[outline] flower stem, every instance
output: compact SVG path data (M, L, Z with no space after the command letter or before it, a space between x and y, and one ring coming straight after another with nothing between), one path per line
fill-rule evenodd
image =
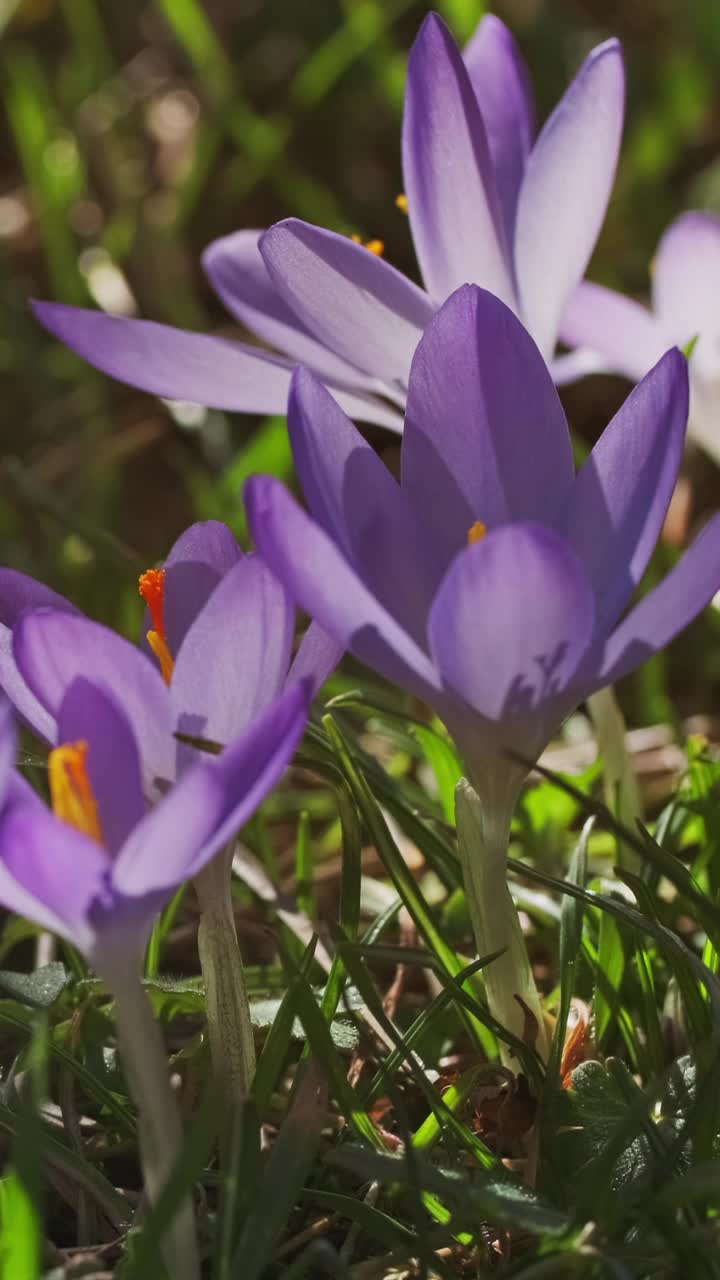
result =
M138 1111L140 1154L146 1191L151 1204L155 1205L173 1170L181 1150L182 1136L180 1117L169 1083L166 1052L161 1032L140 981L139 970L129 963L127 956L114 955L104 955L96 967L111 987L114 998L114 1013L119 1045L130 1090ZM191 1200L187 1197L183 1200L165 1234L162 1247L168 1273L175 1280L199 1280L199 1264L194 1216Z
M255 1046L242 962L235 925L231 887L231 848L215 858L195 877L194 882L200 906L198 945L201 967L206 989L208 1031L214 1073L230 1106L239 1103L250 1091L255 1071Z
M636 822L643 817L641 799L636 775L626 744L626 724L613 689L611 685L590 696L587 701L587 706L593 722L599 750L604 762L604 779L605 801L611 812L632 832L636 834ZM637 869L637 858L623 841L619 840L618 863L628 869Z
M469 912L479 957L502 949L503 953L483 970L486 997L490 1011L499 1024L522 1040L527 1034L525 1008L537 1023L534 1047L544 1061L549 1049L542 1008L532 972L517 912L507 885L507 853L515 791L505 798L503 789L493 800L489 796L484 802L466 779L461 779L456 790L456 818L459 854L462 866ZM517 1060L510 1048L501 1044L500 1053L504 1065L517 1069Z

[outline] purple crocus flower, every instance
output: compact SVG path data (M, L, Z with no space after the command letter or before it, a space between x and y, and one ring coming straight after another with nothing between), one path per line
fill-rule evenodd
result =
M8 703L0 706L0 903L67 939L84 952L112 990L117 1031L129 1081L140 1115L139 1136L146 1188L155 1203L173 1169L182 1145L180 1119L168 1082L166 1057L159 1029L140 984L142 958L154 917L178 886L202 872L248 818L283 773L302 734L307 716L308 690L300 683L287 690L217 757L196 760L153 808L147 811L142 779L141 746L130 718L108 685L79 677L70 682L56 710L58 744L48 756L52 813L23 779L12 771L16 742ZM179 1280L199 1280L199 1266L192 1206L188 1197L178 1207L162 1241L168 1273Z
M473 285L454 293L429 325L413 360L402 446L401 483L397 482L316 378L302 369L294 377L288 417L295 462L311 514L305 514L282 484L270 477L252 477L245 492L253 535L262 555L301 606L363 662L430 702L453 731L477 789L498 790L498 763L512 793L524 775L501 758L507 746L534 760L566 714L593 691L617 680L663 646L706 605L720 585L720 517L712 520L675 569L653 590L627 611L657 540L674 485L684 442L688 395L686 361L676 348L665 355L625 402L576 476L566 419L547 368L535 343L504 302Z
M410 55L403 130L403 170L411 230L425 289L421 289L378 256L348 238L291 218L265 232L242 231L210 246L204 258L210 281L233 315L283 356L277 356L218 338L178 331L158 324L45 303L36 304L36 315L51 332L106 373L156 394L231 410L284 413L292 367L299 362L313 370L352 417L400 429L413 353L428 321L453 290L468 280L492 290L520 316L548 360L553 357L561 315L585 271L605 213L617 163L624 108L624 75L620 47L614 39L594 49L536 139L528 75L509 30L495 17L486 15L462 57L441 19L431 13L423 24Z
M676 219L661 238L652 266L652 309L602 286L586 281L576 292L564 316L561 333L564 340L579 349L577 359L585 359L587 372L600 370L620 373L637 382L672 342L684 348L697 337L690 361L690 406L688 434L720 464L720 248L720 218L710 213L688 212Z
M197 874L240 828L284 772L304 729L309 691L298 683L275 699L218 757L199 757L151 810L147 809L142 786L142 745L134 722L107 683L79 676L68 684L57 708L58 743L49 756L49 774L54 813L22 778L9 772L14 758L14 735L7 704L2 709L0 748L4 800L0 817L0 901L9 909L66 938L86 954L101 974L117 963L119 950L125 964L139 968L152 921L163 904L183 881Z
M22 717L39 736L52 745L58 741L58 712L73 679L83 675L114 692L121 700L141 746L146 788L154 795L193 754L173 736L179 732L224 744L232 739L285 688L306 678L314 692L337 662L342 650L314 624L308 629L292 661L295 613L289 596L258 555L244 555L227 525L211 521L191 526L176 542L162 568L141 575L141 589L151 604L143 625L143 636L152 638L140 649L78 612L69 602L32 579L11 570L0 570L0 683Z

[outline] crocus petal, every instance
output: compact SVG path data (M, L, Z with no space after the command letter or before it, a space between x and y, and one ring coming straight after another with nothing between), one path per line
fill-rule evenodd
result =
M159 778L173 777L175 745L172 737L174 726L169 694L159 673L143 653L114 632L85 618L51 609L40 609L24 614L16 626L13 638L13 652L19 669L31 690L50 714L56 719L68 687L79 677L83 677L119 699L141 750L146 787Z
M466 541L469 528L480 519L489 529L510 521L537 520L550 524L569 493L574 477L571 443L564 413L546 366L532 339L511 311L494 296L474 286L464 286L447 301L427 328L413 361L402 450L402 485L418 517L429 524L444 550L445 563Z
M637 382L655 364L665 351L675 343L671 334L647 308L635 301L600 285L584 281L573 293L563 313L560 329L560 338L570 346L589 348L600 355L607 371L620 373Z
M673 570L628 613L610 637L593 688L613 683L633 670L650 656L663 648L708 605L720 587L720 513L711 519Z
M318 380L306 370L300 369L294 375L288 407L288 424L296 467L311 514L336 543L372 593L417 638L424 638L424 622L429 604L443 571L442 561L427 537L427 524L415 518L405 495L385 465Z
M292 363L255 348L218 337L176 329L150 321L120 317L60 304L37 302L32 305L36 316L48 331L104 373L147 392L171 399L179 399L230 411L281 414L285 413ZM397 428L398 414L374 399L357 393L337 391L339 398L353 416Z
M16 666L12 651L12 627L25 609L48 606L74 613L78 612L72 604L61 595L29 576L11 569L0 569L0 685L13 704L17 713L39 738L48 742L54 741L55 724L53 719L29 690Z
M269 476L255 476L246 483L245 496L248 518L255 543L266 561L298 604L344 647L352 650L360 659L402 685L427 697L428 689L440 689L438 676L428 657L369 590L332 540L296 503L284 486Z
M382 258L348 238L293 218L270 227L260 242L261 252L273 283L311 333L332 350L361 369L373 372L377 378L406 386L413 350L433 310L429 297Z
M11 629L0 626L0 688L12 703L18 716L38 738L47 743L54 743L56 739L56 723L54 718L33 694L17 667L13 650L13 635Z
M202 259L204 268L213 287L231 313L252 332L282 353L307 366L323 378L327 378L347 387L370 391L377 390L377 380L341 358L312 336L275 287L259 249L261 231L243 230L214 242L205 251Z
M73 613L79 612L74 605L60 594L28 575L8 568L1 568L0 573L0 624L10 628L14 625L21 613L28 609L47 606Z
M111 854L116 854L137 822L144 816L145 808L138 748L126 715L113 694L97 687L84 678L77 678L70 684L60 706L58 721L58 741L65 744L86 741L88 745L87 764L88 775L97 805L104 845Z
M263 707L270 703L283 686L289 665L294 629L294 608L284 588L258 555L244 557L222 579L189 629L177 655L170 690L179 730L223 744L236 737Z
M0 697L0 811L7 795L17 751L17 733L13 711L10 701L5 698Z
M437 15L431 14L424 21L409 57L402 140L404 183L414 244L423 279L431 295L439 304L460 285L470 280L483 285L512 306L515 298L491 156L483 120L470 78L450 33Z
M716 341L720 331L720 315L718 309L718 298L720 294L720 218L710 213L689 212L680 216L665 233L660 242L652 269L653 304L657 314L674 336L674 340L683 346L699 335L698 350L706 334L715 352L715 364L720 376L720 358L717 354Z
M104 850L94 841L58 820L42 805L20 802L9 804L0 819L0 900L11 910L68 939L81 949L87 951L93 938L92 907L105 898L108 858Z
M166 572L164 600L164 622L171 654L176 655L189 628L202 609L220 581L244 556L232 531L222 522L210 520L193 524L176 540L163 566ZM143 635L150 628L151 622L148 610L144 618Z
M574 350L557 355L548 363L554 383L558 387L568 385L594 373L605 373L611 371L606 360L597 352L587 347L579 347Z
M507 244L512 243L518 193L535 132L532 91L527 70L513 35L504 23L493 14L485 14L474 35L464 50L463 57L480 109L485 128L506 230Z
M720 399L718 383L714 378L707 380L697 374L694 362L691 372L691 388L690 411L688 426L688 435L698 444L720 465ZM694 351L690 361L694 361Z
M313 698L338 665L345 651L345 646L339 643L313 620L304 634L290 668L286 681L287 688L304 680Z
M568 507L557 526L578 553L595 591L598 628L605 629L613 624L626 605L642 577L660 533L675 484L683 450L688 408L688 364L677 348L669 351L629 396L606 429L577 476Z
M494 721L542 714L544 705L554 702L568 686L587 649L593 633L594 612L592 590L581 565L571 548L553 532L539 525L511 525L488 533L484 540L466 548L456 557L435 599L427 624L431 651L447 685L477 711Z
M552 356L564 307L584 274L604 218L614 178L621 138L624 107L624 72L620 45L612 39L593 51L545 125L529 157L518 199L515 241L515 265L523 317L546 358Z
M302 685L294 685L269 706L219 757L192 766L159 804L138 825L113 865L112 880L116 890L130 897L168 893L199 870L239 830L283 774L302 735L307 717L307 692Z

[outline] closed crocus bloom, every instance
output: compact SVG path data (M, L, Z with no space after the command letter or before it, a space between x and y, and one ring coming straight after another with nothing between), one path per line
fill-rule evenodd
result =
M620 373L637 382L672 342L684 348L694 341L690 363L690 403L688 435L720 464L720 234L720 218L710 213L691 212L681 215L663 235L652 265L652 294L650 307L602 286L585 281L574 294L562 320L561 337L577 349L578 369Z
M81 950L112 989L118 1034L130 1085L140 1114L140 1140L147 1191L154 1202L174 1167L181 1145L180 1119L170 1091L160 1033L139 981L143 954L155 915L179 885L202 870L250 815L284 771L302 733L307 711L307 694L301 685L293 686L218 757L197 761L154 807L148 810L143 792L140 749L133 727L121 703L107 687L79 677L68 686L56 710L58 743L48 756L52 811L11 768L15 752L15 736L7 702L0 709L0 903L65 938ZM180 1280L195 1280L199 1273L192 1208L188 1200L180 1208L166 1235L167 1272Z
M310 511L306 515L282 484L269 477L251 478L245 491L253 536L263 556L301 606L362 661L432 704L454 734L483 805L490 840L503 864L510 819L525 768L507 757L508 749L534 761L565 716L589 694L629 672L665 644L706 605L720 585L720 517L710 522L673 572L627 611L661 529L682 454L687 413L687 363L678 349L669 351L628 398L576 476L565 416L541 352L509 308L488 292L466 285L454 294L431 322L418 348L411 371L399 484L318 381L307 371L297 371L290 402L289 423L295 461Z
M146 321L109 316L44 302L35 307L40 320L54 334L104 372L156 394L226 409L284 413L292 368L299 362L313 370L351 417L401 429L412 355L428 321L453 290L468 280L492 290L523 319L547 360L553 357L561 314L585 271L605 213L618 158L624 110L624 72L619 44L612 40L594 49L537 137L527 73L511 34L497 17L485 16L463 57L442 21L432 13L422 25L409 59L402 143L404 197L424 288L418 287L379 256L379 241L367 246L292 218L265 232L242 231L212 245L204 257L210 281L231 312L247 327L283 355L273 355L223 339L182 332Z

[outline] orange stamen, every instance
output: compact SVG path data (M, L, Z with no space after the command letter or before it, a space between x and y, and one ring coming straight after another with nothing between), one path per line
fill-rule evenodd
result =
M50 751L48 759L49 778L52 806L57 817L101 844L103 839L97 806L87 769L88 744L85 740L70 744L65 744Z
M407 195L404 193L399 193L395 200L396 207L403 213L407 215L409 211L409 205Z
M468 545L473 545L483 540L487 533L487 527L481 520L476 520L468 531L467 538Z
M154 627L146 633L146 638L151 649L158 660L163 679L169 686L175 664L168 645L164 621L165 569L149 569L140 575L138 585L140 594L149 608Z

